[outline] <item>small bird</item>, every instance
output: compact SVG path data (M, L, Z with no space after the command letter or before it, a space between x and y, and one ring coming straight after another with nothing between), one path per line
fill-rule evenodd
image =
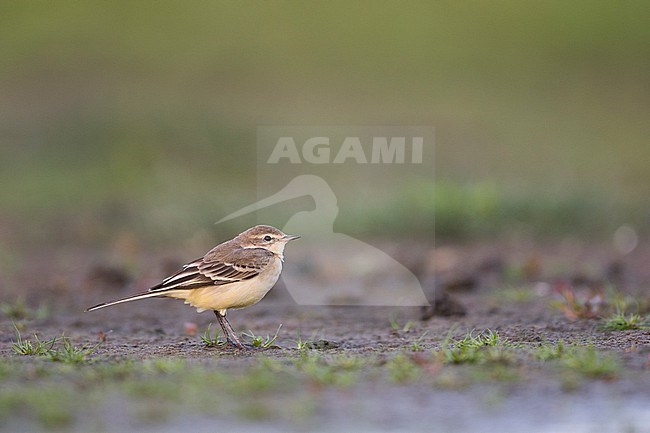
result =
M227 310L244 308L259 302L276 283L280 275L284 258L284 248L289 241L301 238L296 235L287 235L272 226L264 225L257 225L241 233L234 238L218 245L209 251L202 257L183 266L181 270L143 293L88 308L87 312L126 302L155 297L169 297L183 300L197 309L198 312L213 310L229 343L239 348L244 348L226 317Z

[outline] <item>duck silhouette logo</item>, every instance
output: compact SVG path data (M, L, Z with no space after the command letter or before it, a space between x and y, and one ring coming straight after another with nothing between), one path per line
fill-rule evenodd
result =
M241 209L221 219L217 224L299 197L310 196L316 205L313 210L296 212L281 230L287 233L301 234L302 239L286 252L285 268L282 278L289 293L298 305L356 305L379 306L426 306L430 305L416 276L404 266L379 248L345 234L334 232L334 223L338 214L337 199L333 190L323 178L315 175L298 175L278 192Z

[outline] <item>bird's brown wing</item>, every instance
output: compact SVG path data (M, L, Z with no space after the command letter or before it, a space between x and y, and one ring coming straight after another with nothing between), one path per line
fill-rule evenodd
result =
M220 249L219 246L212 250L202 258L197 259L183 266L182 270L164 280L158 285L151 288L149 292L163 292L171 290L186 290L213 285L218 286L252 278L259 274L269 263L273 256L271 252L260 248L248 249Z

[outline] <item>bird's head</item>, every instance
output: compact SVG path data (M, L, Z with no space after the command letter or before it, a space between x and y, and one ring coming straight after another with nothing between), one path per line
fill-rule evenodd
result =
M294 235L287 235L280 230L274 227L266 225L258 225L243 232L237 237L240 243L243 248L262 248L272 252L280 256L282 256L286 244L290 241L300 238L300 236Z

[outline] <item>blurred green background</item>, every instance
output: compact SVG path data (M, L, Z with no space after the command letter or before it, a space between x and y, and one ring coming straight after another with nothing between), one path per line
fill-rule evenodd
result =
M230 230L240 226L213 226L217 219L256 200L256 126L263 125L433 125L436 129L435 183L426 177L387 197L383 205L341 209L337 229L350 233L412 235L429 230L435 217L438 237L473 239L518 232L542 236L609 237L620 224L629 223L644 233L650 225L650 144L650 7L647 2L564 1L428 2L60 2L0 2L0 241L5 248L51 241L96 245L125 230L150 243L184 240L198 231Z

